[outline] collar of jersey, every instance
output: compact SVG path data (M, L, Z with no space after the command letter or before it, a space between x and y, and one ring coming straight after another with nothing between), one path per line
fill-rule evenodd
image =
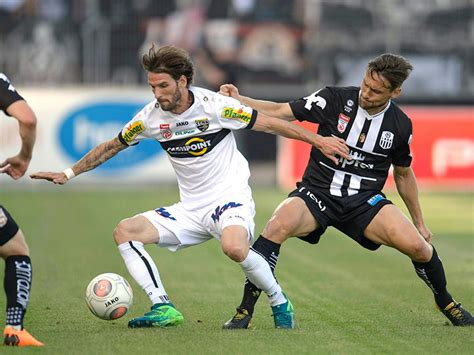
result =
M388 110L391 105L391 100L389 100L387 106L381 111L373 115L370 115L366 110L359 106L359 109L362 110L368 120L377 119L378 117L382 117L384 113Z

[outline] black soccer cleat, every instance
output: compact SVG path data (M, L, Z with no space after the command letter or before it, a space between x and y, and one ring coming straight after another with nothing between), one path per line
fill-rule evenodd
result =
M453 300L448 306L441 310L441 311L450 321L454 326L474 326L474 317L466 310L461 306L461 303L457 303Z
M248 329L250 326L250 324L252 317L246 309L242 308L237 308L236 311L237 311L235 315L228 321L223 325L223 329Z

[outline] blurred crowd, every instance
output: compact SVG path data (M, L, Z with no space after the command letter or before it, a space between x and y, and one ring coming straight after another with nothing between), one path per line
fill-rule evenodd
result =
M192 55L197 68L196 84L215 89L223 82L232 82L277 97L294 96L300 92L307 93L306 87L316 88L321 85L356 85L367 59L383 52L395 52L407 56L416 67L407 93L409 98L464 99L474 96L474 6L471 0L184 0L0 0L0 71L6 71L18 84L41 86L83 84L137 85L144 82L145 77L140 65L140 57L152 44L173 44L186 48Z

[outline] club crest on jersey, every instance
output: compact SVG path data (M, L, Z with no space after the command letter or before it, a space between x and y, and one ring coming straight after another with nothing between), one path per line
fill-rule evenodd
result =
M388 131L383 131L380 138L379 145L384 149L389 149L392 147L394 135L392 132Z
M209 127L209 119L205 118L207 119L199 119L195 120L196 126L199 130L203 132L207 130Z
M349 124L350 118L342 113L339 114L339 115L337 128L340 133L343 133L346 129L348 122Z
M173 134L170 128L170 124L160 124L160 132L161 136L165 139L169 139L171 138Z

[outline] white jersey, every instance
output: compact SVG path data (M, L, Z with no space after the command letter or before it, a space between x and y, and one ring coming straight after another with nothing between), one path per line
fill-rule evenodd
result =
M191 86L190 91L193 95L194 101L186 111L180 114L175 114L169 111L163 111L156 100L149 103L129 122L125 125L119 135L121 142L128 145L133 145L146 138L156 139L167 153L170 161L176 173L180 194L180 200L189 208L198 208L209 204L229 193L248 193L249 189L248 181L250 173L247 161L237 148L236 143L232 130L251 128L255 121L257 114L253 109L242 104L238 100L201 88Z

